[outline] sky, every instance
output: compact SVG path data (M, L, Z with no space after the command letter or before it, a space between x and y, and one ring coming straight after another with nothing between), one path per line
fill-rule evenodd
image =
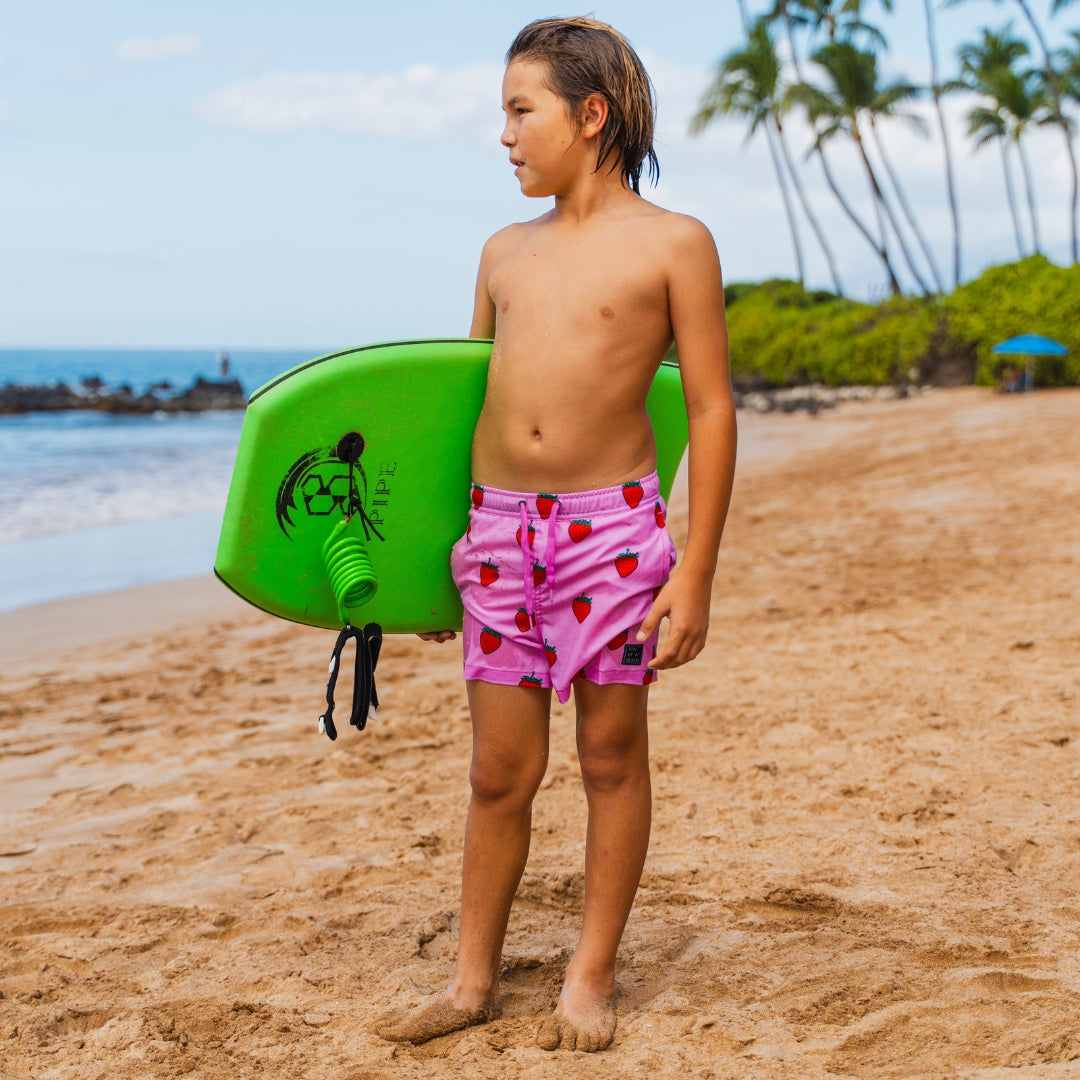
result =
M492 231L543 212L549 204L521 196L500 142L502 57L520 26L539 16L571 13L508 0L379 2L348 0L5 0L0 18L0 347L170 347L335 349L379 340L467 334L479 249ZM592 9L633 41L657 85L660 181L647 198L703 220L715 236L727 282L796 274L790 235L766 147L736 120L722 121L697 138L687 128L717 60L742 42L736 0L611 0ZM958 152L965 278L1018 255L997 152L964 144ZM938 142L898 122L883 132L905 191L946 277L952 243ZM1057 262L1066 261L1068 176L1062 136L1056 128L1035 133L1029 141L1042 247ZM886 294L875 256L839 211L815 163L800 168L851 295L874 300ZM921 0L895 0L892 17L868 0L867 13L890 39L884 77L928 80ZM938 16L942 66L953 71L956 46L983 26L1025 29L1013 3L971 0ZM834 152L836 174L853 203L869 216L866 181L852 152ZM1048 20L1049 0L1034 0L1055 44L1080 25L1080 5ZM830 286L826 265L804 227L808 285ZM971 99L955 98L948 108L959 141ZM800 157L807 147L801 124L794 116L788 126Z

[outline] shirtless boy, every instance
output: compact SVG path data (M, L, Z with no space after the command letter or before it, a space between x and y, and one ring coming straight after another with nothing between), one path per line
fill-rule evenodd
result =
M473 729L471 792L465 837L459 946L455 973L447 991L379 1028L383 1038L418 1043L497 1016L497 981L508 916L529 851L532 803L547 765L551 692L575 698L579 762L588 804L583 925L554 1014L543 1020L536 1039L543 1049L600 1050L615 1036L615 960L646 857L651 813L647 726L648 686L658 672L693 660L706 642L713 574L732 484L736 439L719 262L713 240L702 223L648 203L637 193L642 170L655 174L652 90L641 62L623 37L602 22L574 18L539 20L524 28L510 48L503 84L504 144L524 195L554 199L554 206L533 221L509 226L488 239L481 256L470 337L494 339L485 400L474 436L471 526L450 557L465 606L465 672ZM678 571L655 478L656 448L645 396L673 338L677 347L689 423L689 532ZM668 632L659 646L659 624L666 617Z

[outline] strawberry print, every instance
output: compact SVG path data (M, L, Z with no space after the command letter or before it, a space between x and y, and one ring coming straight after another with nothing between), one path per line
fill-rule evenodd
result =
M522 676L519 682L519 686L527 687L542 688L542 681L534 672L530 674Z
M536 503L537 511L542 519L547 520L555 503L557 500L555 496L545 493L537 494Z
M647 668L644 674L642 682L645 686L650 685L655 679L655 673L653 669Z
M579 543L585 539L591 533L592 529L591 522L587 520L575 520L570 523L568 529L568 534L571 541L575 543Z
M497 565L490 561L486 561L481 564L479 581L481 585L486 587L492 585L499 577L499 570Z
M516 613L515 618L515 623L519 630L525 634L535 622L535 619L531 619L525 608L519 608Z
M624 630L611 641L607 646L609 650L614 651L622 647L628 641L628 631Z
M664 510L661 503L657 501L654 506L654 514L656 522L658 528L663 529L665 525L665 517Z
M637 554L627 550L615 557L614 564L621 578L626 578L638 568L639 562Z
M502 642L502 636L499 632L485 626L481 631L479 640L483 654L491 654L499 648Z
M583 623L592 611L592 599L581 594L572 601L572 610L575 617L579 623Z
M639 482L635 481L623 484L622 491L624 499L631 509L636 508L639 504L643 496L643 489Z
M535 537L535 527L530 523L527 530L530 549L533 546ZM516 532L516 541L519 547L521 546L522 534L521 526L519 526Z
M467 525L466 536L466 540L471 542L471 522Z
M545 638L544 645L545 651L549 668L555 664L557 657L557 650L555 646L549 643Z
M472 488L471 498L473 506L476 508L480 508L482 506L484 493L484 488L474 484Z
M537 563L534 562L533 569L533 587L539 587L546 579L546 568Z

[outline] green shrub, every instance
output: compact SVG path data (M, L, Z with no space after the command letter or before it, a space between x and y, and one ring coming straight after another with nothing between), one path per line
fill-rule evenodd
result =
M824 291L806 291L796 282L778 279L757 283L734 283L725 288L734 379L741 385L787 386L806 382L880 384L913 378L948 385L967 383L993 384L1008 360L991 353L993 344L1021 333L1039 333L1062 342L1071 350L1067 357L1038 359L1036 371L1037 385L1080 385L1080 267L1060 268L1039 256L990 269L944 298L897 297L875 305L843 299Z

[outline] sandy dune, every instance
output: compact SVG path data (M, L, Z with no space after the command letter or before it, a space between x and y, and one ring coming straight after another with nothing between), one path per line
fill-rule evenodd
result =
M370 1033L377 1016L443 986L451 969L470 734L457 648L389 638L380 665L381 717L361 735L348 727L334 745L315 732L332 635L265 618L207 582L182 583L0 617L0 1077L235 1080L239 1078L692 1077L700 1078L1067 1077L1080 1066L1080 391L1001 398L967 388L818 416L744 417L747 446L714 594L714 628L706 654L653 688L655 820L651 852L624 944L616 1044L597 1058L539 1051L532 1035L555 998L581 906L584 813L569 707L554 713L552 762L536 805L533 851L507 937L503 1019L417 1048L387 1045ZM685 501L672 499L675 540L685 531Z

